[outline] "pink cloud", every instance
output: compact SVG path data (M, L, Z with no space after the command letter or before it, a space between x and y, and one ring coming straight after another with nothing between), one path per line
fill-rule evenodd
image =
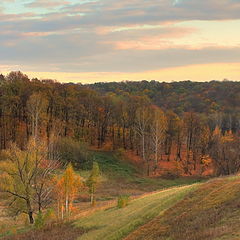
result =
M51 32L27 32L19 34L24 37L39 37L48 36L54 34Z
M228 46L223 44L205 42L194 44L188 44L178 43L174 41L169 40L162 40L158 41L151 39L145 40L147 41L119 41L112 43L114 42L107 42L107 44L113 44L116 50L158 50L175 49L196 50L212 49L219 50L225 50L229 49L238 48L240 47L240 44Z
M142 35L137 37L136 39L129 39L123 40L109 41L106 43L115 45L115 49L122 50L132 49L139 50L158 50L174 48L180 47L174 43L179 39L180 39L192 34L198 30L191 28L178 28L172 27L165 29L164 30L164 31L157 33L158 32L154 32L154 34L148 34L148 31L144 30L142 31Z
M150 39L149 40L144 42L140 41L122 41L114 42L113 44L115 45L115 49L120 50L127 50L131 49L140 50L161 50L166 49L173 48L173 45L166 41L162 41L157 43Z

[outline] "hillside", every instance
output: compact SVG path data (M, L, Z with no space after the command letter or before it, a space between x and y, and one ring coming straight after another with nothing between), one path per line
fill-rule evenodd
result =
M234 177L222 178L211 180L206 183L174 188L146 195L132 201L129 206L123 209L113 208L103 211L99 211L94 214L77 221L76 226L93 230L91 230L83 235L78 239L114 239L137 240L143 240L147 239L152 240L164 240L168 239L177 240L221 240L226 239L231 240L235 240L239 239L240 235L239 229L240 225L239 221L240 191L240 177ZM134 229L138 229L131 234L127 238L123 238Z
M180 187L172 187L168 189L145 194L139 197L132 198L128 206L124 208L118 208L114 200L109 206L97 208L93 211L86 212L75 217L73 222L66 225L65 224L54 227L18 235L5 239L12 240L35 239L43 240L46 236L50 239L59 239L53 237L57 234L61 240L61 236L69 236L69 239L88 240L97 240L101 239L108 240L116 240L120 239L129 240L164 240L168 239L175 240L235 240L239 239L240 235L239 229L240 225L239 221L240 191L240 176L228 177L213 179L205 183L192 184Z
M0 240L240 240L240 31L240 0L169 0L0 0L1 33L0 38L0 232Z
M116 207L111 208L104 211L99 211L92 215L80 219L76 222L76 226L83 228L92 229L79 238L83 240L99 240L97 239L114 240L121 239L129 233L138 227L152 219L154 217L160 215L167 209L175 204L176 202L181 200L188 193L193 190L197 186L193 185L192 186L188 186L173 188L150 194L144 196L136 199L130 202L129 206L125 208L120 209Z
M207 222L204 218L214 205L208 204L208 196L219 202L223 212L225 204L231 204L236 195L230 195L224 184L229 181L230 191L237 190L233 179L222 179L202 184L193 184L214 177L237 174L240 169L239 83L228 81L221 82L213 81L204 83L184 82L161 83L154 81L103 83L88 85L70 83L66 84L48 80L30 79L21 72L12 72L0 80L0 190L2 194L0 204L5 211L0 228L0 236L15 236L20 239L30 239L28 234L33 234L33 239L43 234L42 240L48 234L65 236L60 231L73 232L71 240L79 236L94 239L100 238L120 239L135 231L128 238L142 238L151 237L147 230L156 225L153 238L167 239L192 238L191 232L199 230L198 237L203 239L209 236L217 236L212 229L204 229L201 224ZM117 209L117 199L125 195L131 198L130 205L123 209ZM135 232L137 228L153 220L151 226L142 227ZM195 224L188 230L184 230L189 221ZM203 205L203 215L199 210L196 201ZM176 216L185 216L179 223ZM42 229L35 229L40 220ZM219 219L215 215L213 222L217 224ZM197 222L199 213L202 218L201 223ZM61 221L74 220L66 225ZM218 191L220 196L210 195ZM52 219L46 214L52 211ZM179 224L184 224L180 229L176 229ZM221 200L222 190L225 198Z
M132 163L131 158L123 154L117 152L111 151L94 151L93 153L95 161L98 161L102 174L102 179L97 191L97 195L99 200L114 199L120 195L125 195L136 196L150 192L177 186L187 185L199 182L207 179L203 177L178 177L174 176L154 177L150 178L142 174L142 170L137 165ZM80 171L80 175L84 176L89 174L89 171Z
M169 188L181 192L185 191L183 187L183 191L178 190L178 187L185 186L203 181L205 180L205 178L197 177L179 177L174 179L160 178L162 177L150 178L141 175L141 170L134 165L129 159L117 152L103 151L92 151L92 156L99 165L101 172L101 177L100 182L97 188L96 195L97 205L93 208L91 207L89 201L89 194L87 190L83 190L75 201L75 210L73 218L77 220L81 216L93 216L93 219L96 219L94 213L100 210L103 212L102 218L105 216L105 211L102 210L110 207L114 207L113 216L116 212L122 212L116 208L118 195L127 195L134 199L133 204L136 200L137 205L132 205L133 208L144 205L145 201L143 196L147 196L146 201L157 207L160 200L156 198L162 194L152 195L153 191L157 193L161 190ZM26 239L34 239L45 240L47 236L51 236L51 239L59 240L60 239L77 239L74 237L81 235L81 233L88 232L88 228L86 229L81 227L76 229L70 223L62 224L61 220L59 224L52 226L47 226L41 230L36 230L27 224L25 224L26 220L24 216L17 217L14 219L10 217L6 217L8 212L6 210L6 203L1 200L2 207L1 209L6 211L0 212L0 237L9 236L3 239L17 239L21 240ZM89 170L82 170L80 169L76 172L85 179L89 176L90 172ZM166 202L166 206L174 204L176 198L181 197L173 195L171 202ZM149 213L154 217L159 211L154 211ZM140 208L136 214L137 217L143 212ZM136 199L143 197L143 199L139 201ZM128 219L126 217L124 224ZM151 211L150 207L147 211ZM91 223L91 217L89 219Z
M213 180L199 186L197 190L191 193L181 201L180 201L173 207L169 209L161 216L156 218L129 235L125 240L164 240L168 239L175 240L235 240L240 239L240 233L239 229L240 225L239 219L240 211L240 177L231 177L229 178L224 178Z

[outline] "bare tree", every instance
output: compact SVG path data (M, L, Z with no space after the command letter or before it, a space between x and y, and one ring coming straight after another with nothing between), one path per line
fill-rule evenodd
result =
M39 93L35 93L31 95L27 103L27 108L30 115L31 120L32 136L36 139L38 138L39 126L39 122L41 118L41 115L44 111L45 106L46 108L46 99Z
M154 151L154 158L155 166L157 166L159 158L159 154L161 154L161 147L165 139L166 132L167 126L167 120L165 116L163 111L159 108L155 107L153 109L153 122L150 127L151 131L151 141L153 145Z
M45 145L35 140L36 139L31 139L28 144L25 150L22 150L17 147L16 144L12 144L10 148L6 152L6 161L2 161L0 165L1 174L0 177L0 188L1 192L7 194L7 199L9 200L10 206L14 211L16 215L20 213L26 213L29 217L29 222L32 224L34 221L33 213L36 211L35 207L37 206L40 213L42 209L49 202L50 194L53 188L49 185L50 181L52 172L56 169L57 165L54 161L46 159L47 153Z
M141 141L141 150L142 156L144 163L147 163L147 169L148 167L147 173L149 176L150 172L150 163L148 158L146 155L146 139L149 133L150 124L152 117L152 112L149 106L143 106L137 110L136 114L136 118L135 127L137 132L140 137Z

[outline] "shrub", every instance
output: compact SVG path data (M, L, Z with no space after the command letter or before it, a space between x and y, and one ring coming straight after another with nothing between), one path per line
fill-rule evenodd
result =
M120 208L123 208L127 206L128 205L130 200L128 195L122 195L118 197L118 205L116 205Z
M34 228L37 229L42 229L45 225L49 224L55 220L55 215L53 210L52 209L48 209L45 213L44 215L42 212L40 212L38 213L35 219Z
M45 220L43 215L42 212L39 212L36 217L34 225L34 228L39 229L40 229L45 225L45 221L43 220Z
M44 221L46 224L50 224L54 222L55 222L56 218L55 212L54 210L50 208L51 209L48 209L44 215Z

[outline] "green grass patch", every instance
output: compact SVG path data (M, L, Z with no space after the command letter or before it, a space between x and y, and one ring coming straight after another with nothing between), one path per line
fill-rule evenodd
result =
M186 185L202 182L206 181L206 179L198 177L181 177L174 179L166 179L159 177L152 178L142 177L136 177L132 179L132 182L143 186L154 186L158 189L168 188L170 187Z
M173 179L167 179L159 177L152 178L146 177L141 175L141 170L137 169L133 164L129 163L127 159L123 159L118 153L114 152L94 151L93 156L94 160L98 162L103 175L102 177L107 181L116 181L116 185L117 184L122 181L128 184L128 187L133 187L140 189L140 190L149 192L152 191L177 186L193 184L194 183L206 181L206 179L199 177L181 177ZM87 175L86 171L82 173L86 176Z
M178 187L172 188L164 191L153 193L137 199L131 201L128 206L124 208L120 208L116 207L103 211L99 211L89 216L85 217L81 219L76 222L76 226L83 228L89 229L94 228L94 230L88 232L82 235L79 239L82 240L96 240L100 239L109 240L116 240L121 239L126 236L132 231L138 227L148 222L155 217L163 213L167 209L172 206L178 201L184 198L184 196L193 190L198 186L196 185L190 185L192 186Z
M102 172L112 178L124 177L125 178L130 178L137 174L138 173L136 168L135 167L135 166L128 162L123 160L117 153L113 152L95 151L93 154L93 159L98 162Z

